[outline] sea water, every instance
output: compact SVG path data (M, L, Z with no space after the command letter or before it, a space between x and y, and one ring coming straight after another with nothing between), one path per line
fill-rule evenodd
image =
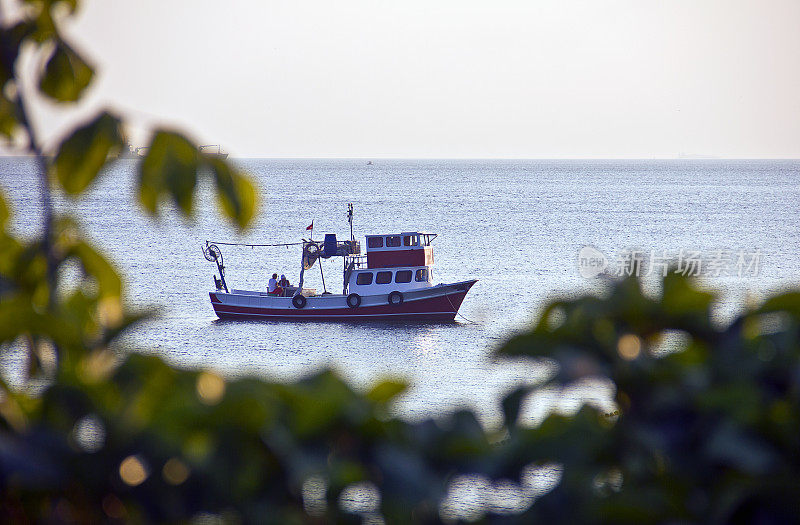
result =
M545 381L551 370L546 364L498 359L492 354L509 336L529 326L549 298L601 292L603 279L588 278L578 254L601 253L611 274L632 254L645 254L646 280L661 270L649 262L664 257L682 260L684 270L695 271L689 263L701 264L702 286L722 292L723 298L715 313L722 324L746 303L774 290L800 285L797 251L800 227L800 161L715 161L372 160L275 160L235 160L258 184L261 206L252 228L241 234L218 214L210 183L201 184L194 220L188 222L168 206L156 220L146 216L135 201L136 160L117 161L79 200L56 196L58 211L77 217L94 243L116 263L126 279L126 296L134 307L158 306L156 318L133 329L123 341L128 348L160 355L178 367L215 369L230 376L253 375L290 381L324 367L333 367L360 389L383 377L403 377L411 386L394 408L400 416L411 419L442 415L462 405L474 409L488 426L499 421L499 398L516 384ZM255 321L222 321L215 318L208 296L216 269L201 253L206 241L261 244L295 242L312 235L306 228L313 220L315 240L330 232L348 239L347 203L354 203L354 236L419 231L436 233L434 282L479 279L462 304L457 323L433 324ZM221 246L230 288L264 290L272 273L284 274L296 284L302 258L298 247L256 248ZM13 206L13 230L20 235L32 236L42 224L34 162L25 158L1 158L0 185ZM334 258L321 263L327 290L342 293L342 261ZM305 285L323 291L319 265L306 272ZM610 393L600 388L594 394L601 400ZM544 413L543 401L528 409ZM13 366L14 358L5 356L3 366Z

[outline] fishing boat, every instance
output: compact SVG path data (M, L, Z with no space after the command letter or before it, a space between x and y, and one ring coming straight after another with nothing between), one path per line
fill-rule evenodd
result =
M225 159L228 157L228 153L221 150L221 145L215 144L210 144L208 145L202 145L198 147L198 151L203 154L212 157L216 158ZM213 149L216 148L216 150Z
M117 156L117 159L129 159L138 158L138 154L136 150L134 150L130 143L126 142Z
M211 145L202 145L198 147L198 152L208 157L226 159L229 154L221 150L221 145L215 144ZM141 146L134 149L127 145L127 153L124 149L120 158L133 158L146 157L150 148L147 146Z
M437 234L420 231L366 235L366 253L361 255L361 243L354 238L352 231L352 205L347 213L351 232L349 240L340 241L335 234L326 234L323 241L305 240L301 242L251 246L303 246L298 285L293 287L278 288L274 291L229 289L226 281L222 253L218 245L235 243L216 243L207 241L204 250L205 258L216 263L219 276L213 275L216 289L208 293L214 311L219 318L247 319L326 320L348 321L381 320L453 321L466 295L477 280L468 280L444 284L434 284L432 243ZM343 285L341 294L321 293L303 287L305 271L310 270L319 258L328 259L336 257L342 259Z

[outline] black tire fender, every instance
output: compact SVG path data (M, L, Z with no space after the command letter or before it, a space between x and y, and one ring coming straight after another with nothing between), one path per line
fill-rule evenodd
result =
M403 294L398 291L392 291L388 296L388 303L394 306L398 306L402 304L404 300Z
M305 296L299 294L294 296L293 295L292 302L293 306L298 309L301 309L305 307L307 303L307 300Z
M359 307L361 303L361 297L356 293L352 293L347 296L346 302L349 307L354 309Z

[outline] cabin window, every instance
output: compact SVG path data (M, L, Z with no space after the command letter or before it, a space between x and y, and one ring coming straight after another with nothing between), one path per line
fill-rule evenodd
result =
M435 234L420 234L421 240L421 244L424 246L429 246L431 245L431 241L438 235Z
M417 269L415 276L415 281L418 282L424 282L428 281L428 272L427 268Z
M401 246L401 237L399 236L388 236L386 239L386 246L389 247L397 247Z
M416 246L419 244L417 235L407 235L403 237L403 244L406 246Z
M382 272L377 272L375 280L376 284L386 284L391 283L392 279L392 271L380 271Z
M383 237L369 237L368 240L368 247L371 248L382 248L383 246Z
M359 285L368 285L372 284L373 276L374 275L370 272L357 273L356 284Z
M395 283L407 283L411 282L412 276L412 270L404 270L402 271L397 271L395 277Z

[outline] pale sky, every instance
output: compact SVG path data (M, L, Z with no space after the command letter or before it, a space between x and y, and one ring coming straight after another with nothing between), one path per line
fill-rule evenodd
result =
M518 0L276 1L254 0L87 0L68 34L98 65L99 75L85 105L91 108L115 106L135 124L133 145L144 145L146 127L161 123L187 129L199 142L219 143L236 157L638 158L691 156L800 158L800 2L796 0L617 0ZM37 113L42 128L59 129L75 115L55 115L41 109Z

